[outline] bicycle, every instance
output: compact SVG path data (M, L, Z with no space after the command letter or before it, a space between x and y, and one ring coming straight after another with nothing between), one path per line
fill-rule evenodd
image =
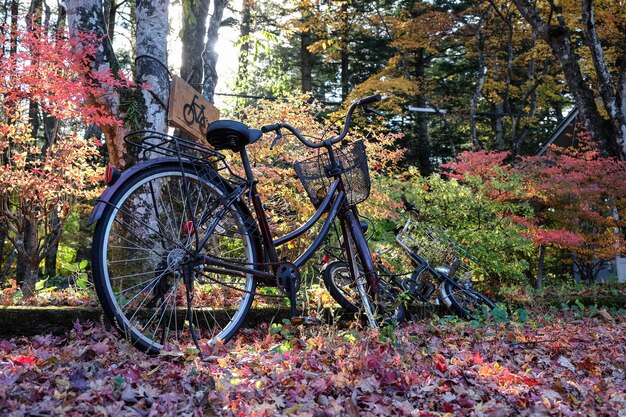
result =
M360 140L342 148L337 146L347 135L354 111L358 108L376 112L366 106L382 99L377 94L353 103L347 112L343 128L338 136L313 142L288 123L277 123L254 130L237 121L219 120L208 126L206 138L212 149L194 142L149 131L134 132L124 140L152 158L114 176L109 169L108 186L94 208L89 224L97 222L93 240L92 264L96 292L106 316L133 345L146 352L157 353L176 343L194 345L201 353L210 352L216 343L229 341L242 325L251 307L258 285L277 286L289 300L291 320L295 324L316 324L318 320L301 316L297 309L297 295L300 285L300 269L321 247L333 225L339 229L346 244L344 248L349 270L361 299L360 304L369 325L375 328L382 320L403 318L403 306L396 306L394 295L381 286L359 220L357 205L369 197L370 183L364 144ZM260 139L263 133L275 132L272 149L283 136L285 130L304 145L317 151L317 156L294 164L296 172L316 209L311 218L295 230L277 238L273 238L249 159L246 147ZM308 247L293 260L278 259L276 248L301 236L319 222L326 213L319 233ZM239 154L244 174L236 174L219 151L228 150ZM252 211L246 203L246 199L252 202Z
M463 252L462 248L432 229L420 229L415 221L419 212L415 205L407 201L403 194L402 201L408 214L406 222L396 235L395 242L408 256L412 269L408 272L393 273L382 261L377 261L376 266L383 281L397 288L397 292L403 294L409 303L421 302L438 305L442 302L446 307L459 317L466 319L477 319L484 316L495 307L494 302L473 288L470 280L472 272L468 265L469 259ZM347 264L341 260L333 260L322 267L322 278L331 295L340 306L349 312L357 311L357 300L354 296L354 283L347 273ZM363 229L365 234L368 227L364 224Z

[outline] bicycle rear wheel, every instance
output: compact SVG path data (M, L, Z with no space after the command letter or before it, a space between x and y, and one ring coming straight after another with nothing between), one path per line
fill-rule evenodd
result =
M447 281L446 281L442 284L441 293L442 300L447 307L451 308L456 315L464 319L471 320L476 320L485 317L489 312L495 308L495 303L481 293L473 289L469 288L458 287Z
M139 349L156 354L162 349L185 349L198 340L202 350L219 341L226 342L234 335L243 322L252 303L257 280L250 274L231 275L202 272L202 266L195 263L203 254L211 255L224 261L253 267L260 258L255 224L246 208L239 201L229 202L223 186L212 176L185 165L183 171L177 163L149 168L131 178L114 194L97 225L93 242L93 271L96 290L106 316ZM208 235L207 243L200 249L195 247L197 241L201 241Z

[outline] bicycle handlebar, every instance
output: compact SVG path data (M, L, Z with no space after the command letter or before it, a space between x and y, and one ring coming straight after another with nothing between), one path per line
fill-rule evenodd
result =
M266 125L261 127L262 134L263 133L268 133L268 132L277 130L281 128L281 124L279 123L275 123L277 124Z
M407 200L405 194L402 194L400 197L403 204L404 204L405 208L405 210L410 212L412 211L418 213L419 213L419 209L412 203Z
M346 114L344 125L341 133L337 137L325 140L321 142L312 142L307 139L293 126L287 123L278 123L262 126L261 130L264 134L273 131L278 131L282 128L289 130L299 141L308 147L313 148L319 148L337 143L344 139L347 134L351 124L352 115L356 108L382 100L382 97L379 93L362 99L352 104Z

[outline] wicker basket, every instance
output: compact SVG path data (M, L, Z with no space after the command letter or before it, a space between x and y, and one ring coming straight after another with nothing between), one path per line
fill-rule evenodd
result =
M475 259L470 255L466 251L461 245L449 238L443 230L422 224L411 224L411 227L402 230L397 237L405 245L415 252L421 257L427 261L430 266L435 267L443 267L448 269L447 274L459 280L469 280L472 275L472 270L475 265Z
M335 157L341 168L341 175L347 195L347 201L351 204L357 204L367 199L370 192L370 179L365 148L363 141L357 141L343 148L333 149ZM329 171L330 161L328 153L322 151L316 156L293 164L296 172L314 206L319 207L333 181L333 177Z

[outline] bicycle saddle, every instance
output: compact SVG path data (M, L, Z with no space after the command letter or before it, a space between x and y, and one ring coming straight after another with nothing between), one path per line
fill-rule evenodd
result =
M217 120L210 124L207 130L206 138L210 145L216 150L228 149L234 151L240 150L247 145L256 142L262 136L262 132L257 129L250 129L244 124L240 122L232 120Z

